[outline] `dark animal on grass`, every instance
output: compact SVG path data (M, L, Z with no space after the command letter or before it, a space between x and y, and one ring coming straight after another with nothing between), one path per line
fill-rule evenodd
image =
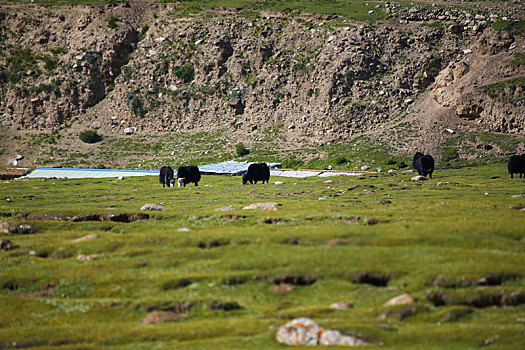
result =
M159 183L163 185L164 188L166 185L169 187L174 187L174 172L172 168L168 166L164 166L160 168L159 179Z
M520 179L525 173L525 154L523 155L515 155L511 156L508 162L508 172L510 173L511 177L512 179L514 173L519 174L520 174Z
M260 181L268 183L270 176L270 169L266 163L254 163L249 165L247 172L242 176L242 181L243 185L247 184L248 182L257 184L258 181Z
M178 168L177 175L177 179L178 185L179 187L183 186L185 187L187 183L192 183L192 182L197 186L201 178L201 174L199 168L196 166L181 166Z
M434 170L434 160L432 156L430 155L425 155L421 152L417 152L414 156L413 158L412 167L416 170L418 171L419 175L422 175L426 177L428 173L430 178L432 178L432 174Z

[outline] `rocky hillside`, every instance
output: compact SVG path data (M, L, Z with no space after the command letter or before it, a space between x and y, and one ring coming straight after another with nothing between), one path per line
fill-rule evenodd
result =
M359 135L388 144L395 153L408 153L417 148L435 153L439 158L447 147L457 150L461 158L477 157L487 152L498 156L524 151L525 111L525 49L523 5L509 1L510 6L488 11L476 8L454 9L437 6L402 7L385 1L371 7L370 14L381 14L374 21L358 22L341 16L283 11L201 8L191 11L178 4L157 4L131 1L125 4L63 7L5 6L0 9L0 100L2 164L10 163L16 153L25 154L21 165L39 165L39 145L28 141L42 135L54 135L54 143L63 149L62 158L84 151L86 146L78 138L78 132L92 128L106 139L221 131L231 143L242 142L249 147L268 140L270 129L278 148L293 149L298 145L317 145L350 140Z

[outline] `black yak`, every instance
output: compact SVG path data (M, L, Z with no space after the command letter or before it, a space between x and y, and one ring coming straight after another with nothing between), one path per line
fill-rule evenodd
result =
M510 174L512 179L514 173L520 174L520 179L524 173L525 175L525 155L514 155L512 156L511 156L508 162L508 171Z
M201 174L199 168L196 166L181 166L178 168L177 175L177 180L179 188L182 184L185 188L186 184L193 182L197 187L201 178Z
M414 156L413 158L412 165L413 168L418 171L419 175L422 175L426 177L428 173L430 178L432 178L432 174L434 170L434 160L432 156L430 155L425 155L421 152L417 152Z
M174 172L172 168L168 166L164 166L160 168L159 179L159 183L163 185L164 188L166 185L169 187L174 187Z
M244 185L248 183L252 184L255 182L256 185L258 181L260 181L268 183L270 176L270 171L268 165L265 163L254 163L249 165L247 172L242 176L242 184Z

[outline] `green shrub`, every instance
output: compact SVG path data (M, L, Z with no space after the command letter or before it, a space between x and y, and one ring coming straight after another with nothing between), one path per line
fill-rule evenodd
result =
M342 165L348 162L348 160L343 156L339 156L335 158L334 159L334 163L337 165Z
M127 104L130 109L135 115L139 116L143 116L145 112L143 106L143 104L141 100L137 95L133 94L129 94L127 98Z
M102 138L96 131L88 130L86 131L84 131L79 134L79 139L84 142L87 143L94 143L99 142Z
M191 64L189 63L186 64L182 66L177 66L173 68L173 73L180 79L184 82L187 83L191 82L194 78L194 70Z
M237 155L241 157L249 154L250 152L249 150L245 148L245 146L241 143L240 143L235 146L236 152Z
M108 28L113 29L117 27L117 23L119 20L119 16L112 16L108 19L107 26Z
M55 70L58 66L58 60L48 56L43 56L42 59L44 62L44 68L49 72Z
M400 161L398 164L398 167L401 169L408 167L408 166L404 161Z

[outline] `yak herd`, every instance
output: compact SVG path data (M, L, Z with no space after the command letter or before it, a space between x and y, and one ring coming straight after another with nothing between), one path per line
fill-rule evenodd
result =
M245 185L249 182L251 185L260 181L268 183L270 176L270 169L266 163L254 163L249 165L248 170L242 175L242 184ZM201 178L200 169L196 166L179 166L177 173L177 181L178 187L185 186L189 183L194 183L196 187ZM419 174L426 177L427 175L431 178L434 171L434 158L430 155L425 155L418 151L413 157L412 164L413 169L417 170ZM525 154L523 155L515 155L511 156L508 162L508 171L513 179L513 174L520 174L520 179L525 173ZM175 182L174 175L174 170L168 166L164 166L160 168L159 181L162 186L174 187Z

